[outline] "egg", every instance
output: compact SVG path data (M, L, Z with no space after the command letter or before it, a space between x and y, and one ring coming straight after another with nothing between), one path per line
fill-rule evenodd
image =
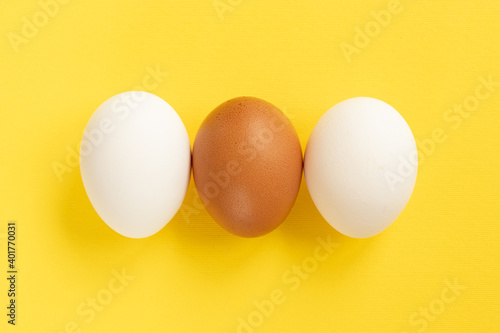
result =
M153 94L137 91L128 91L112 97L99 106L90 119L85 129L80 148L80 167L83 184L92 206L105 223L119 234L132 238L142 238L155 234L169 222L179 209L185 196L190 178L191 156L190 144L187 132L179 116L169 104Z
M194 141L193 150L193 175L196 187L207 210L219 225L233 234L244 237L257 237L268 233L278 227L288 215L295 201L300 186L302 171L302 153L298 135L288 118L276 107L270 103L256 97L238 97L225 102L213 110L202 123Z
M385 230L401 213L411 197L416 181L418 165L418 155L415 140L409 126L400 114L388 104L377 99L365 97L359 97L346 100L329 109L316 124L307 143L304 159L304 173L307 187L316 206L326 221L342 234L357 238L371 237Z

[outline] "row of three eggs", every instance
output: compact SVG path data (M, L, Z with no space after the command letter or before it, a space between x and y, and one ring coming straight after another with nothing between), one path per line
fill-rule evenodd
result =
M269 233L283 222L293 206L300 187L303 165L307 185L312 198L323 217L340 232L352 237L365 238L379 233L392 223L401 212L410 198L416 179L416 166L401 176L400 158L416 159L416 146L412 133L402 116L388 104L376 99L360 97L344 101L331 108L317 123L308 141L303 164L302 151L297 133L288 118L272 104L254 97L238 97L225 102L213 110L201 125L194 142L192 156L188 134L181 119L171 106L162 99L150 93L133 91L116 95L104 102L91 117L86 127L80 148L80 170L86 192L97 213L115 231L127 237L140 238L155 234L171 220L182 204L189 184L192 164L195 184L201 199L211 216L224 228L234 234L245 237L255 237Z

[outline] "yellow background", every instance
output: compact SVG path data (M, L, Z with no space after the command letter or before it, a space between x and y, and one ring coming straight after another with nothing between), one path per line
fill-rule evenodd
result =
M443 118L450 108L473 96L482 76L500 81L500 5L498 1L401 1L402 10L348 61L342 52L341 43L354 44L356 29L370 26L371 12L388 8L388 1L290 1L223 0L232 7L220 19L212 1L71 1L60 8L42 27L15 51L9 39L13 32L21 37L23 25L43 9L34 1L3 1L0 5L0 182L1 332L72 332L71 321L83 332L237 332L239 318L258 317L254 303L269 299L273 290L281 290L286 298L253 332L500 332L499 127L500 86L455 128ZM78 167L67 165L68 150L76 150L83 130L93 111L107 98L140 85L153 67L168 73L151 92L163 98L179 112L192 142L204 117L221 102L240 95L251 95L266 99L286 111L298 131L303 148L317 120L331 106L353 96L371 96L388 102L404 116L418 141L429 140L436 129L442 129L448 137L422 156L416 188L406 209L391 227L376 237L363 240L350 239L334 231L318 213L303 182L297 201L287 220L273 233L257 239L243 239L226 233L198 206L192 181L183 207L192 213L188 219L180 213L157 235L136 241L116 234L99 219L85 194ZM6 233L9 219L18 223L18 315L16 327L7 326ZM292 267L309 260L318 244L317 237L332 239L339 247L293 291L283 278ZM106 295L114 273L124 271L133 278L91 321L77 310L91 298ZM466 286L451 303L440 302L442 293L448 292L447 282ZM419 309L431 307L440 314L423 320ZM69 166L59 182L53 163Z

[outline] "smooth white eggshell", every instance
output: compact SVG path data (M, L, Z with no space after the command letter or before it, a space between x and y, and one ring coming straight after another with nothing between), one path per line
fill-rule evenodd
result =
M350 237L363 238L374 236L388 227L403 210L410 198L416 182L418 163L416 143L409 127L401 115L392 107L383 101L366 97L358 97L346 100L334 106L323 115L314 128L307 144L304 161L304 170L307 187L316 206L324 218L338 231Z
M155 234L169 222L181 206L189 184L191 159L190 143L187 132L180 117L170 105L157 96L146 92L130 91L112 97L99 106L90 119L85 129L80 150L80 167L83 183L88 196L97 213L113 230L127 237L140 238Z

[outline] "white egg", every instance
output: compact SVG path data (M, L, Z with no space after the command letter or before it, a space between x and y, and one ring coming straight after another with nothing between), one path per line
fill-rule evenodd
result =
M135 91L129 91L112 97L99 106L90 119L85 129L80 148L80 169L84 186L91 203L98 214L113 230L127 237L140 238L155 234L169 222L181 206L186 193L190 177L191 155L190 144L187 132L181 119L172 107L162 99L150 93Z
M312 199L322 216L338 231L350 237L363 238L374 236L387 228L400 214L408 202L415 186L418 164L418 156L415 140L409 127L401 115L391 106L380 100L364 97L359 97L346 100L334 106L323 115L314 128L308 142L305 153L304 166L305 180Z

